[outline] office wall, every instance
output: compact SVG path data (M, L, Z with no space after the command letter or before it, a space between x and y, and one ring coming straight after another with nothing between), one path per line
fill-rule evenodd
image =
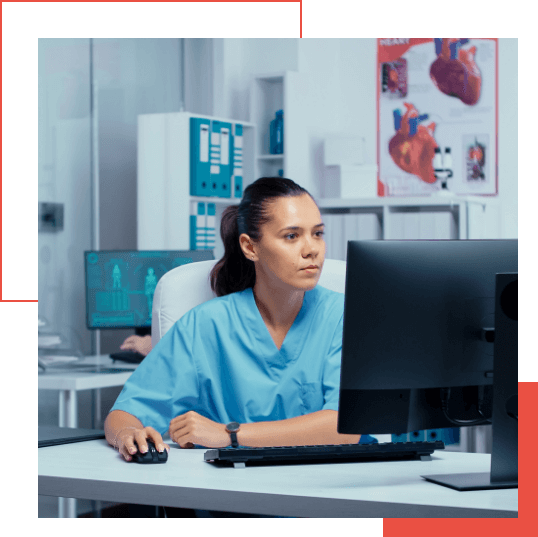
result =
M38 312L49 324L49 329L63 336L68 347L88 354L91 348L90 333L85 329L83 251L91 247L90 98L90 39L38 39L38 202L64 203L64 226L62 231L40 232L38 236ZM39 390L38 424L58 424L58 392ZM57 513L56 501L39 496L39 513Z
M82 268L83 251L91 246L90 101L89 39L38 39L38 202L64 203L64 226L62 231L38 233L38 312L49 324L49 330L60 334L69 348L87 354L91 348L90 333L85 329L84 290L84 275ZM38 390L38 424L58 424L58 392ZM38 502L40 513L57 514L57 501L40 495ZM87 391L80 401L83 408L87 405L88 396Z

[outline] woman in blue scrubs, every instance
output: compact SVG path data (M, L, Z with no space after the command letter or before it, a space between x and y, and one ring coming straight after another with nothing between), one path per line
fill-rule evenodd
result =
M158 450L169 449L162 439L164 432L184 449L196 446L222 447L231 446L230 422L238 423L237 440L241 446L276 446L357 443L361 436L337 434L337 418L342 338L344 295L317 285L325 258L324 226L319 209L309 193L290 179L279 178L260 178L246 189L240 205L227 207L222 216L221 233L226 251L211 273L211 285L217 297L190 310L167 332L128 380L105 422L106 438L128 462L137 450L147 451L146 439L154 440Z

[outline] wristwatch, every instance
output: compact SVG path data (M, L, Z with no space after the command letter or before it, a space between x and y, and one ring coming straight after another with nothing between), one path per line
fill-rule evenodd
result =
M226 425L226 431L230 434L231 442L233 448L237 448L238 447L237 432L238 434L240 428L240 424L236 422L231 422Z

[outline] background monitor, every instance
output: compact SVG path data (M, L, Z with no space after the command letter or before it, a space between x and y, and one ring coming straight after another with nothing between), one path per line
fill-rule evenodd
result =
M121 251L85 251L86 296L87 328L92 329L151 328L152 303L154 291L159 280L165 273L174 268L185 264L214 259L213 250L187 251Z

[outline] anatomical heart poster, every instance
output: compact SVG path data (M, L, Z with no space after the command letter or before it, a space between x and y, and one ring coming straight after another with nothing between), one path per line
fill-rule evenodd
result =
M496 38L378 38L377 90L378 96L378 196L417 196L444 193L463 195L497 195L498 43Z

